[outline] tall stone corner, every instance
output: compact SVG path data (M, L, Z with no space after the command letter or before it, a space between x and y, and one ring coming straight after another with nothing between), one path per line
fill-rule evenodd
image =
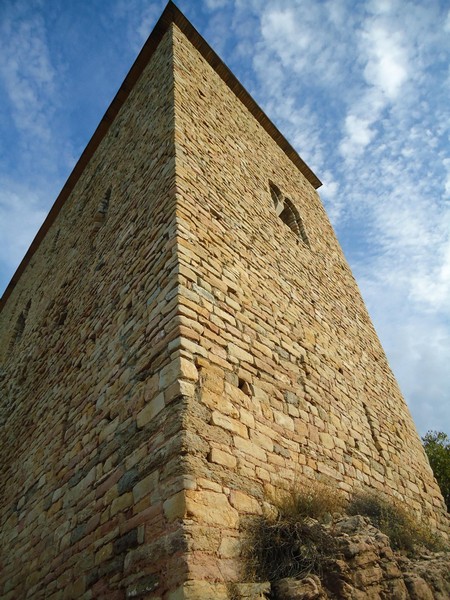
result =
M145 598L157 600L231 599L235 584L246 595L267 593L266 585L242 581L243 532L253 518L273 508L271 498L300 484L319 480L349 498L357 490L369 490L400 501L436 529L446 532L449 518L411 418L317 192L319 180L177 8L170 2L94 135L5 294L1 315L2 356L0 422L1 537L3 549L0 594L6 600L29 598L52 600Z

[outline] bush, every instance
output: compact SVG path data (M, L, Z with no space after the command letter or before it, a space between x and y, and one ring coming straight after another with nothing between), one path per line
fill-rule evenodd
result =
M447 510L450 511L450 440L444 432L428 431L426 435L422 439L423 445L435 477L439 485L447 506Z
M314 520L326 519L343 508L344 503L343 498L336 490L320 484L313 483L302 489L298 486L289 492L280 493L276 498L270 499L277 512L253 519L247 532L246 563L246 576L251 579L262 581L274 581L286 577L302 577L309 573L322 574L329 559L336 551L335 541Z
M288 492L277 492L277 496L269 499L275 510L262 516L253 518L247 524L244 547L244 576L247 580L272 582L287 577L301 578L309 574L322 575L333 571L333 563L340 551L336 539L333 535L333 527L323 527L319 521L331 524L336 516L346 514L368 516L373 524L389 537L393 549L413 553L417 548L424 547L433 551L444 550L445 546L439 537L421 524L398 503L372 492L356 494L348 503L339 490L317 483L312 483L302 488L298 485Z
M348 513L352 515L360 515L369 517L373 525L389 537L391 545L394 550L399 550L411 553L418 547L424 547L430 550L435 551L443 549L442 543L439 537L428 528L420 523L398 503L390 499L385 498L372 492L356 494L348 505Z
M308 482L303 487L295 486L292 490L279 492L276 497L272 498L272 503L278 511L280 518L284 520L292 520L299 521L306 517L322 520L336 513L341 513L345 507L345 499L341 492L337 489L323 484L319 482Z

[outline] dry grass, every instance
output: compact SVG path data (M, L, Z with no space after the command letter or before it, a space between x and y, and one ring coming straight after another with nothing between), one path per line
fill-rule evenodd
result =
M337 512L341 512L344 505L343 499L336 490L318 483L311 483L302 488L297 486L288 492L279 492L275 498L270 498L270 502L276 509L274 513L253 520L248 530L246 556L246 576L251 579L262 581L274 581L286 577L301 577L309 573L321 574L330 558L336 551L335 543L332 537L325 532L321 526L314 526L310 519L318 521L327 519Z
M392 500L370 492L355 494L348 506L347 512L352 515L361 515L369 517L373 525L389 537L391 545L394 550L404 551L412 554L417 548L424 547L431 551L439 551L445 549L442 539L427 526L417 521L402 505Z
M247 580L260 581L275 581L285 577L293 577L300 578L311 573L321 575L332 568L332 560L338 553L337 543L330 530L319 523L331 523L334 517L345 514L368 516L374 525L389 537L393 549L412 553L420 547L433 551L446 549L440 538L428 528L419 523L399 504L371 493L358 493L350 501L346 501L342 493L335 488L318 483L310 483L301 487L297 485L288 492L277 492L277 496L268 499L274 510L270 513L251 520L246 531L246 542L244 550L244 575Z
M303 486L297 485L290 490L278 492L276 496L270 499L271 503L275 506L281 519L298 521L307 517L315 519L320 521L326 519L337 513L341 513L345 510L346 502L342 493L334 487L328 486L319 482L306 482Z

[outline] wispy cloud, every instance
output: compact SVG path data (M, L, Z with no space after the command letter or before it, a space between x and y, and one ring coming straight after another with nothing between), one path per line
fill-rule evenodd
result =
M228 0L205 0L205 4L208 9L211 10L215 10L226 7L228 3Z
M42 197L27 186L23 186L6 181L2 178L0 182L0 223L5 224L2 230L0 249L2 268L10 270L15 268L22 258L47 214L47 210L42 207Z
M112 22L116 23L115 29L119 28L125 30L130 49L134 53L140 50L160 15L166 3L166 0L158 0L151 2L147 0L116 0L112 4L109 16Z
M180 7L218 51L271 118L324 183L320 191L397 376L420 428L450 426L448 401L450 348L450 117L447 100L450 95L449 43L450 11L443 0L424 2L413 0L325 0L317 3L304 0L206 0L197 2L177 0ZM46 3L39 0L8 0L0 5L0 80L3 114L0 118L2 157L0 165L0 219L9 225L7 233L1 236L0 253L8 267L21 255L42 218L46 186L48 206L56 196L62 161L67 166L93 130L85 131L82 123L67 118L62 107L61 86L66 94L68 77L82 71L84 86L97 102L108 84L113 91L121 83L108 80L119 62L124 74L165 6L165 0L113 0L106 11L96 12L96 3L89 4L83 23L90 17L91 33L99 32L111 41L108 51L99 48L94 58L85 53L80 64L73 59L79 48L66 48L64 76L49 47L52 33ZM88 39L75 30L78 22L68 17L74 41ZM55 133L65 128L64 145ZM14 122L14 145L8 122Z
M369 20L361 35L363 43L360 45L365 49L367 56L367 62L363 72L366 82L379 90L389 100L394 100L398 95L404 83L409 79L410 64L408 48L404 34L400 31L389 31L388 27L376 20Z
M445 96L448 92L448 13L438 1L425 5L409 2L376 0L357 4L345 1L317 3L290 0L282 2L276 1L248 9L239 1L235 8L242 20L258 17L260 23L253 36L255 91L264 108L325 183L320 191L340 237L398 377L420 426L431 416L424 409L424 392L434 395L429 405L439 402L449 382L443 356L448 358L450 289L450 207L446 199L450 190L448 142L450 127ZM450 425L450 412L443 407L438 423Z
M11 106L11 114L15 125L20 134L26 135L30 138L36 137L40 143L48 142L51 138L49 119L52 109L55 92L55 72L51 62L46 39L46 30L44 20L38 14L28 18L22 16L19 11L12 11L5 15L0 24L0 53L2 57L0 64L0 76L2 84Z

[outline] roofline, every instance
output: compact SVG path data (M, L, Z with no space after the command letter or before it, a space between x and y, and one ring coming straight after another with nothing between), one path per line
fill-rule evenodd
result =
M0 301L0 310L2 310L8 298L42 240L59 213L62 207L94 153L108 131L115 118L149 61L172 22L179 28L226 84L303 174L315 189L321 186L321 182L277 128L270 120L236 77L172 1L169 1L140 52L72 171L9 283Z

